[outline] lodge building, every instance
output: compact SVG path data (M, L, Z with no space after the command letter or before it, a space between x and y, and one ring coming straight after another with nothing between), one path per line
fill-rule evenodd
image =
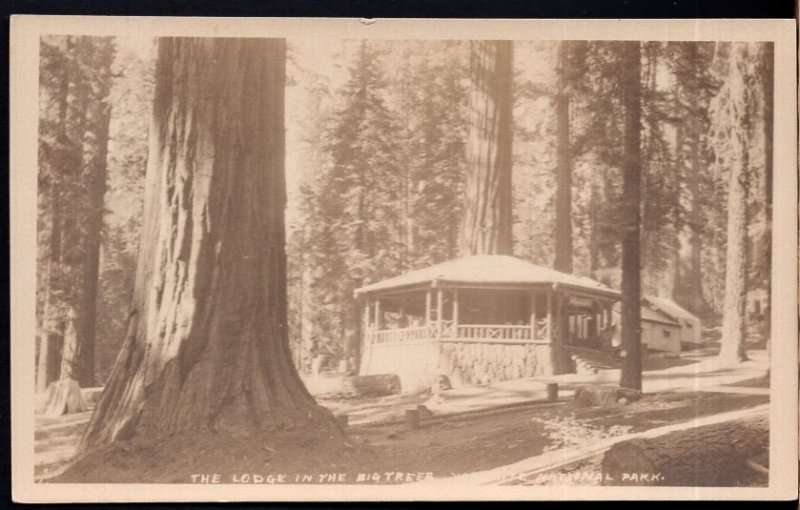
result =
M359 288L355 292L363 307L361 375L395 373L400 377L404 391L428 385L439 375L446 375L454 386L482 384L495 381L574 372L574 354L587 351L612 352L614 327L613 306L620 298L620 293L592 279L564 273L506 255L475 255L452 260Z

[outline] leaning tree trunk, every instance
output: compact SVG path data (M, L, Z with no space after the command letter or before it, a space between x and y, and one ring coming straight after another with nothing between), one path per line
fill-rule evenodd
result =
M460 239L460 248L462 255L482 254L512 254L512 192L511 169L512 145L512 119L513 43L509 41L473 41L471 45L470 72L471 84L469 118L469 132L467 144L467 173L465 206Z
M284 174L284 93L286 42L278 39L233 39L165 38L159 40L153 115L151 124L142 240L127 335L104 393L82 439L81 449L136 436L150 441L216 431L222 444L230 437L269 432L315 423L327 426L334 418L314 402L292 365L287 332L287 296L284 211L286 201Z
M731 51L729 73L731 104L740 108L735 124L727 127L729 131L730 157L727 162L730 168L729 173L725 288L721 345L719 359L725 363L735 364L747 359L745 347L746 329L747 255L747 214L749 162L748 131L750 124L750 117L746 94L746 68L748 56L747 43L733 43Z
M556 196L555 247L554 262L553 266L556 270L571 273L573 268L572 210L571 200L572 186L572 166L569 133L569 94L567 88L568 54L568 42L562 40L558 45L558 89L555 99L556 121L556 153L557 159Z
M626 42L622 44L622 100L625 112L624 122L622 211L621 217L622 271L621 339L625 355L622 365L620 386L641 390L641 364L640 281L641 263L640 256L641 192L641 119L640 42Z

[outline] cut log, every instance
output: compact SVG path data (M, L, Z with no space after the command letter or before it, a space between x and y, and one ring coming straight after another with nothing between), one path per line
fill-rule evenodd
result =
M587 385L578 387L575 391L575 405L578 407L587 407L613 405L623 399L626 403L635 401L641 399L641 393L635 390L610 386Z
M384 396L399 393L401 389L401 384L399 376L395 374L377 374L373 375L369 375L349 377L344 378L342 385L345 392L353 393L363 396Z
M766 416L736 420L671 433L657 438L635 439L614 444L605 454L602 461L603 485L719 486L733 486L749 476L748 459L762 456L768 451L769 435L768 420Z

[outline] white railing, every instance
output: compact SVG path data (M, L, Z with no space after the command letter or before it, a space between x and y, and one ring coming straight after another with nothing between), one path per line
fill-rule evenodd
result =
M392 343L417 340L422 340L431 338L431 328L427 326L414 327L394 329L373 331L368 335L372 343L377 344Z
M371 330L367 332L367 341L371 344L387 344L440 338L447 341L490 342L521 342L544 341L547 337L547 324L543 322L535 324L535 334L531 335L534 330L529 324L523 325L456 325L451 321L442 321L441 330L435 321L427 326L419 326L404 328L381 330Z
M532 330L530 325L459 325L457 328L457 333L456 337L460 339L490 340L531 340L531 332Z

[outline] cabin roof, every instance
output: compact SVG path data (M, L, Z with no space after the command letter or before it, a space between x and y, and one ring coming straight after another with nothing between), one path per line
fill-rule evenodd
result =
M651 296L644 296L644 299L657 308L665 314L676 320L681 319L695 321L700 320L695 315L683 308L671 299Z
M679 326L676 320L669 315L660 310L651 308L644 303L641 308L641 319L645 321L663 323L670 324L675 326Z
M561 272L545 267L536 265L515 257L506 255L473 255L454 259L381 281L356 289L355 293L360 294L433 282L477 284L531 284L558 284L602 295L619 298L619 292L608 287L592 279Z
M640 308L640 317L642 321L652 322L679 327L680 325L673 317L658 308L643 302ZM621 307L619 302L614 306L613 311L618 314L621 313Z

